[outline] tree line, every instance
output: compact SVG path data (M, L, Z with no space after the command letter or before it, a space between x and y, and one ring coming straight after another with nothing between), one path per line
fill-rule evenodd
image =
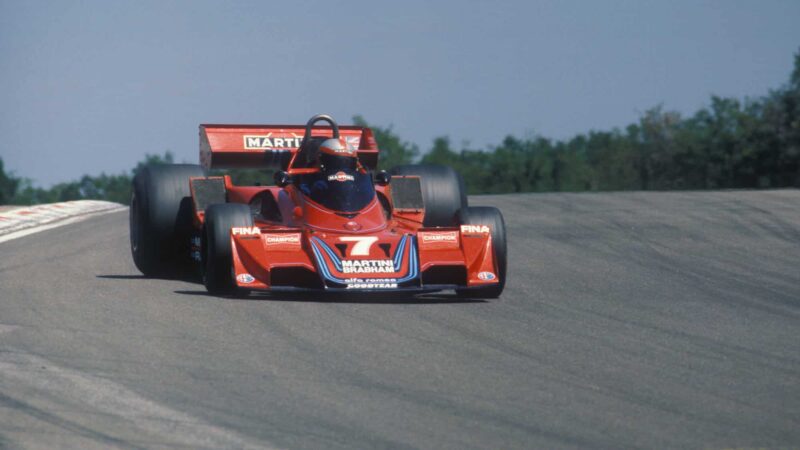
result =
M12 173L5 173L2 159L0 159L0 204L26 205L86 199L106 200L126 204L130 201L130 197L132 180L136 173L146 165L155 164L170 164L174 162L174 156L168 151L163 155L147 155L131 172L114 175L102 174L98 176L84 175L78 180L57 184L47 189L34 186L29 179L18 177Z
M429 151L422 153L416 145L402 140L391 128L371 125L361 116L354 117L355 124L371 127L381 150L380 168L387 169L395 165L415 162L450 165L463 175L470 194L561 191L666 190L800 187L800 51L794 56L794 68L787 83L759 98L736 99L712 96L709 105L687 117L659 106L647 110L636 122L624 128L579 134L567 140L554 140L539 136L523 139L508 135L499 145L485 149L455 148L448 137L437 137ZM130 172L114 175L84 176L79 180L57 184L47 189L36 187L28 180L6 172L0 158L0 204L30 204L83 199L101 199L123 203L129 201L131 180L137 171L148 164L170 164L174 158L170 151L162 155L149 155ZM235 184L268 183L272 177L263 170L229 170Z
M556 141L539 136L527 139L508 136L498 145L487 150L455 149L447 137L435 138L432 148L421 157L421 162L450 165L463 174L470 194L561 191L666 190L800 187L800 51L794 57L794 68L787 83L759 98L742 100L712 96L709 105L686 117L658 106L646 111L636 122L624 128L579 134L568 140ZM387 148L384 142L391 130L379 129L378 138L382 151L389 150L388 154L417 155L416 146L392 141L396 148Z

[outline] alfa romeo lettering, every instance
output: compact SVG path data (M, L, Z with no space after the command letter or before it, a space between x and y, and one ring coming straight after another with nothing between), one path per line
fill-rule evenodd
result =
M375 278L371 279L353 278L344 280L348 289L393 289L398 288L397 279L391 278Z

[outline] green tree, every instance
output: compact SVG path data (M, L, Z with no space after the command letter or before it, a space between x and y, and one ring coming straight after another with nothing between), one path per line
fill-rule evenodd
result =
M358 115L353 117L353 121L357 126L370 127L378 144L380 150L378 168L387 170L393 166L411 163L415 159L419 152L417 146L401 140L399 136L394 133L391 126L383 127L369 125L365 119Z
M599 190L753 188L800 186L800 50L794 56L794 67L787 83L760 98L739 100L733 98L711 97L709 105L684 118L676 112L667 111L660 105L645 111L637 121L622 129L587 132L562 141L550 140L540 136L524 139L508 136L497 145L484 149L455 148L448 137L435 138L429 151L419 158L420 162L450 166L463 174L469 194L486 193ZM80 180L58 184L48 189L33 187L29 180L5 173L0 159L0 203L25 204L87 198L106 199L126 203L129 195L131 178L145 165L173 163L173 154L167 152L163 155L147 155L131 172L117 175L84 176ZM355 116L354 123L372 128L380 149L379 168L385 169L417 160L420 152L416 145L404 141L389 127L370 126L362 116ZM265 170L229 170L235 185L271 184L272 174Z
M174 163L174 156L171 151L167 150L164 155L152 154L146 154L145 159L139 162L132 171L132 175L135 176L142 169L147 166L153 165L172 164Z
M35 187L27 179L11 178L15 188L10 198L10 203L24 205L86 199L94 199L112 201L125 204L129 201L132 180L136 173L147 165L168 164L173 163L175 157L168 151L162 155L147 154L143 160L139 162L131 172L114 175L109 175L102 173L98 176L85 175L78 180L74 181L59 183L47 189ZM3 184L2 162L0 159L0 188Z
M16 194L20 186L21 180L10 173L7 174L4 169L4 164L2 158L0 158L0 205L9 204Z

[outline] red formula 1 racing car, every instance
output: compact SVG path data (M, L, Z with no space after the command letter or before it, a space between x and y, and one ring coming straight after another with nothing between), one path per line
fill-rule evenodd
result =
M316 115L305 126L277 125L200 125L200 165L166 165L146 167L135 176L130 207L130 239L134 263L146 276L168 277L192 265L199 266L207 290L218 295L242 291L316 290L321 291L402 291L418 293L452 289L466 297L497 298L504 289L506 274L506 236L502 214L493 207L469 207L461 176L447 166L403 165L388 171L376 171L379 151L370 128L339 125L328 115ZM205 176L207 170L224 167L278 168L274 175L275 186L234 186L229 176Z

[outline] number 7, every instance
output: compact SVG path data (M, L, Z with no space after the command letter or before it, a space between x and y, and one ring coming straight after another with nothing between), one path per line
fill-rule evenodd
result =
M352 256L368 256L371 247L379 238L374 236L363 237L354 236L350 237L339 237L340 241L345 242L355 242L355 243L350 254Z

